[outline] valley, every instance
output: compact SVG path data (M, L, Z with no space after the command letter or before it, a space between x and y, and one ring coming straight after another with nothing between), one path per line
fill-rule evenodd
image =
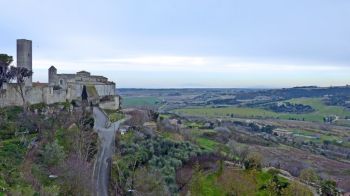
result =
M230 153L232 143L239 146L244 146L251 152L256 152L262 156L262 166L279 168L290 173L290 175L299 179L302 172L307 169L315 171L321 179L334 181L337 185L339 191L345 192L350 191L350 177L349 173L350 163L350 129L349 124L350 110L347 104L350 95L349 86L341 87L322 88L312 87L302 87L287 89L162 89L158 90L150 89L119 89L124 100L132 99L147 100L153 99L152 104L146 101L141 101L134 105L125 106L130 108L151 109L158 111L162 120L167 120L176 127L174 132L160 134L164 137L177 140L190 141L205 150L216 152L226 156ZM335 96L343 98L334 101Z

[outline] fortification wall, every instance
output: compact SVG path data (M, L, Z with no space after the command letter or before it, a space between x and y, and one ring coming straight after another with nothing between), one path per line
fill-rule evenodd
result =
M5 84L0 94L0 107L9 106L19 106L23 105L23 101L21 97L21 95L16 88L18 88L17 84ZM35 104L39 103L44 102L43 97L44 93L44 89L40 87L25 87L27 88L23 88L23 89L25 93L25 100L31 104Z
M16 90L14 85L10 84L4 84L3 88L0 94L0 105L1 107L8 106L22 105L22 100L19 93Z
M106 83L98 82L93 78L89 82L83 81L76 81L75 75L69 74L63 74L61 75L55 75L54 79L56 79L57 85L60 85L61 89L57 90L53 90L53 87L51 83L48 85L41 85L29 87L24 87L25 93L25 98L28 103L33 104L42 103L51 104L59 102L64 102L67 100L81 99L82 90L85 84L89 89L89 86L94 86L94 97L90 97L97 101L101 98L105 96L114 96L116 95L114 83ZM19 106L24 105L20 93L16 89L17 84L5 84L1 90L0 88L0 107L11 106ZM114 108L118 109L119 105L119 97L116 96L116 99L107 103L102 103L102 107L110 108ZM63 83L61 86L60 84L61 79Z
M57 103L60 102L64 102L68 99L67 95L67 91L63 89L55 90L54 91L52 87L46 87L44 90L44 95L43 93L44 99L44 103L49 104Z
M97 91L97 92L100 97L113 95L114 97L115 93L115 84L105 84L101 85L95 85L95 87Z
M28 89L28 90L26 94L26 101L30 103L31 104L35 104L44 102L43 97L44 93L44 89L41 87L35 87Z
M120 98L119 96L115 96L113 100L109 101L107 101L99 103L99 107L103 109L112 109L116 110L119 109Z

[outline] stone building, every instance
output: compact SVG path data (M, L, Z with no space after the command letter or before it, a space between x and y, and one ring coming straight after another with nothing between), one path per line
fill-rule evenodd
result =
M114 82L110 81L109 82L107 77L91 75L88 71L81 71L74 74L58 74L57 69L52 65L48 70L48 83L32 83L32 77L28 78L25 83L25 98L27 103L32 104L42 103L51 104L61 102L76 100L82 100L82 96L83 94L87 95L87 101L92 104L99 104L101 108L119 109L119 97L116 93L116 86ZM18 90L18 84L14 83L7 83L0 90L0 107L9 106L20 105L24 104ZM32 41L21 39L17 41L17 66L26 67L27 69L32 70Z

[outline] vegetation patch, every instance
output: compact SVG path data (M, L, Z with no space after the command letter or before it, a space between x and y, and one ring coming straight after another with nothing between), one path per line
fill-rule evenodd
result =
M117 187L116 192L122 193L126 193L129 188L134 186L129 182L135 182L134 179L139 177L135 176L135 175L141 167L148 170L148 172L159 176L158 178L162 180L158 185L158 188L164 191L170 191L171 194L177 193L178 189L175 178L175 173L177 168L181 167L183 163L191 158L201 154L202 152L200 148L188 142L180 142L157 136L151 137L146 136L141 132L130 132L120 136L118 147L118 154L114 157L112 167L112 181L113 187ZM141 190L144 192L148 192L153 190ZM167 188L159 186L166 185ZM151 182L144 182L145 185Z
M124 108L131 107L149 106L151 106L152 107L158 105L160 101L157 97L122 97L122 107L126 107Z
M273 173L268 171L248 170L244 170L237 168L223 167L221 170L219 166L217 171L208 173L203 172L203 171L196 168L192 179L190 185L190 189L191 195L208 195L212 196L227 195L257 195L261 196L276 195L302 195L309 196L313 195L311 191L304 185L295 182L291 182L281 177L279 177L277 173Z
M216 149L216 146L217 148L219 144L218 142L202 137L200 137L196 139L196 143L201 147L207 150L208 150L212 151Z
M315 111L306 114L302 113L298 114L288 113L280 113L260 108L240 107L232 107L216 108L208 107L188 108L178 109L174 111L176 112L188 115L197 116L218 117L235 118L262 118L260 119L269 118L279 119L294 120L310 121L319 122L324 122L324 118L334 115L340 118L345 118L346 116L350 116L350 111L344 107L336 106L328 106L324 104L320 98L299 98L295 99L287 100L287 101L293 104L310 105Z
M120 110L116 110L104 109L105 113L107 114L110 121L110 122L114 123L112 122L116 122L123 119L125 117L124 112L123 114Z

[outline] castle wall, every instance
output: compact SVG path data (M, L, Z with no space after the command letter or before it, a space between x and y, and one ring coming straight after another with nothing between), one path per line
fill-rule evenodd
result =
M120 102L120 98L119 96L115 96L112 101L108 101L99 103L99 107L103 109L112 109L116 110L119 109Z
M100 97L107 96L115 95L115 84L113 83L111 84L95 85L96 91L97 89L98 94Z
M44 89L41 87L31 87L33 88L29 88L26 94L26 101L30 103L31 104L36 104L44 102L43 97L44 93Z
M22 100L19 93L16 90L14 85L12 84L4 84L3 88L0 94L0 105L1 107L8 106L22 105Z
M58 90L53 90L53 87L29 87L31 88L26 88L25 92L26 92L25 96L26 102L30 103L31 104L35 104L42 103L51 104L59 102L65 102L67 98L67 95L66 90L62 89ZM20 94L16 89L17 84L4 84L6 85L0 94L0 107L9 106L21 106L23 103L22 99Z
M116 94L115 89L115 83L108 81L108 78L101 76L92 75L86 71L81 71L74 74L57 74L57 69L53 66L51 66L48 71L49 80L49 84L39 83L32 84L32 77L28 78L25 83L25 87L23 89L25 92L25 101L31 104L44 103L51 104L68 100L81 99L84 84L88 89L89 99L97 102L98 103L102 97L109 96L115 96L114 100L101 104L107 107L119 107L119 98ZM0 107L11 106L20 106L24 104L20 93L16 88L19 84L7 83L0 89ZM17 39L17 66L27 68L28 70L32 70L32 41L24 39ZM56 86L62 87L61 89L55 90ZM0 71L2 70L4 65L0 65Z
M49 104L57 103L60 102L64 102L68 99L69 101L69 98L67 96L67 90L63 89L55 90L53 90L53 87L45 87L43 95L44 97L44 103Z
M8 106L19 106L23 105L23 101L22 100L21 95L16 88L17 84L5 84L4 88L0 94L0 105L1 107ZM23 89L25 93L25 101L31 104L35 104L44 102L43 96L44 94L44 89L41 87L25 87Z

